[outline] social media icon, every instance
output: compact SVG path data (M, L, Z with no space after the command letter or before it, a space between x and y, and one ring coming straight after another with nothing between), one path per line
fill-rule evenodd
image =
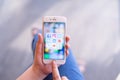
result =
M52 38L56 38L56 34L54 32L52 35Z
M51 34L49 33L47 33L46 36L46 38L51 38Z

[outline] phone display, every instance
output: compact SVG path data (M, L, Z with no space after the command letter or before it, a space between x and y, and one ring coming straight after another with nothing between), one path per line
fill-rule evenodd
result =
M64 57L65 53L65 22L43 22L44 32L44 57L43 55L44 59L50 59L53 60L51 59L58 60L64 60L65 56Z

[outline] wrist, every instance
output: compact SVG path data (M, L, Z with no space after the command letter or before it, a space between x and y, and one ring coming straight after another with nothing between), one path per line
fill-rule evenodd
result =
M36 75L36 78L40 79L38 80L43 80L47 75L44 74L39 68L40 67L37 67L33 65L32 64L31 68L34 74L35 77Z

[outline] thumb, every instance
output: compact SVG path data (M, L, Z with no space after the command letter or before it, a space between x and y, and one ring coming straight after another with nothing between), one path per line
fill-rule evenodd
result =
M39 32L38 34L38 40L36 44L35 56L37 56L37 54L41 54L42 56L42 46L43 38L41 34Z

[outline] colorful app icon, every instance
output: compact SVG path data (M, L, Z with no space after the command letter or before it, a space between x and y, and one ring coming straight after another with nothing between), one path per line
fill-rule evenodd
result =
M57 34L57 38L63 38L63 34Z
M56 33L53 33L52 36L52 38L56 38Z
M58 49L57 45L58 47L58 45L55 44L57 43L52 43L52 49Z
M56 43L56 39L52 39L52 42L55 43Z
M62 39L58 39L57 42L59 43L63 43L63 40Z
M45 55L44 53L44 58L47 59L51 58L50 57L50 55L46 53Z
M50 33L46 33L46 38L51 38L51 34Z
M45 52L48 53L49 51L49 49L47 48L45 48Z

